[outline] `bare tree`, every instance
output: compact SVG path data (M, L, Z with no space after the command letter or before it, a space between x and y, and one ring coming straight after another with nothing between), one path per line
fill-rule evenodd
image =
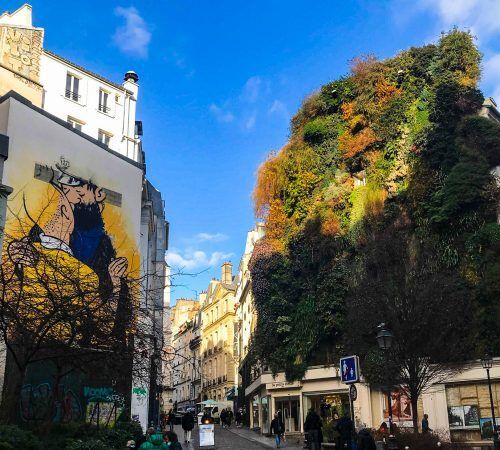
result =
M391 228L379 234L367 247L367 257L358 263L358 275L352 282L352 298L348 303L348 318L345 338L347 351L359 353L363 359L363 373L371 383L387 387L395 385L409 397L412 406L414 431L418 431L418 400L423 392L432 384L438 382L463 369L463 362L470 357L472 350L472 304L468 287L457 271L448 267L440 260L438 251L429 243L422 242L406 230ZM394 336L392 347L383 355L378 348L376 340L377 325L381 322L387 322Z

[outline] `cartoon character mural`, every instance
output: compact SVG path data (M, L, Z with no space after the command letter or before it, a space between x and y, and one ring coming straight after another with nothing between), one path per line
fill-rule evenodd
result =
M61 156L61 161L52 167L36 164L35 169L35 190L31 184L18 191L17 197L10 206L2 265L2 286L4 300L13 302L14 310L22 319L22 325L29 335L43 335L45 339L76 350L112 348L116 351L125 345L132 318L132 306L134 294L133 277L138 271L135 240L127 234L127 219L120 210L122 195L103 187L71 171L67 160ZM62 405L61 413L37 411L37 400L48 397L51 391L39 386L24 385L19 401L22 420L35 420L48 414L53 416L55 421L85 419L81 406L64 408L67 402L55 402ZM71 405L80 405L80 401L71 391L68 398Z
M131 302L129 287L126 280L128 265L127 257L118 257L111 238L106 231L102 213L105 207L106 192L102 187L68 172L68 165L63 158L62 164L56 164L57 169L49 168L44 169L50 174L49 183L53 190L49 203L57 202L57 206L43 225L32 218L29 211L25 211L32 224L27 235L18 239L11 239L8 245L7 253L19 282L23 281L23 289L28 296L40 297L37 304L46 309L47 305L43 298L52 298L62 292L64 296L76 303L88 314L81 317L82 322L78 323L79 333L85 328L85 333L79 336L80 344L90 345L96 333L110 332L110 315L116 316L119 312L128 309L126 304ZM68 336L74 334L75 328L65 330L63 325L59 324L52 332ZM100 317L100 323L90 320L89 317ZM115 333L119 325L114 319L113 326ZM102 328L104 317L106 317L106 325Z

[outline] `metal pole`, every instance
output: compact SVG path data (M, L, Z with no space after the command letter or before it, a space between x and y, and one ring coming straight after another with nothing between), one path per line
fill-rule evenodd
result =
M393 426L392 424L393 420L392 413L391 394L391 390L392 389L388 388L387 398L388 410L389 430L389 435L392 435L393 433Z
M487 373L487 376L489 392L490 400L491 411L493 424L493 433L494 449L496 450L500 449L500 441L498 440L498 436L496 422L494 404L492 390L490 374L490 369L488 368L486 369Z

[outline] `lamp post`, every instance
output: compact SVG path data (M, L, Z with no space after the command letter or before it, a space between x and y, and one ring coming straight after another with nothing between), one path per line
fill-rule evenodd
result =
M393 334L387 327L385 323L380 323L378 326L378 331L376 339L381 350L386 351L390 349L392 345L393 338ZM389 422L389 434L392 435L393 433L392 418L391 395L391 389L389 385L387 395L387 403Z
M486 370L488 383L491 410L493 426L493 434L494 450L500 450L500 442L498 438L498 434L497 430L494 405L492 391L491 381L490 374L490 370L493 365L493 358L488 354L481 358L481 363L482 367Z

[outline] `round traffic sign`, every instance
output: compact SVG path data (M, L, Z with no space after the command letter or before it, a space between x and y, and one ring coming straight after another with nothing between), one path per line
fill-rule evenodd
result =
M352 401L356 401L357 397L357 389L355 385L353 384L351 384L349 390L349 394Z

